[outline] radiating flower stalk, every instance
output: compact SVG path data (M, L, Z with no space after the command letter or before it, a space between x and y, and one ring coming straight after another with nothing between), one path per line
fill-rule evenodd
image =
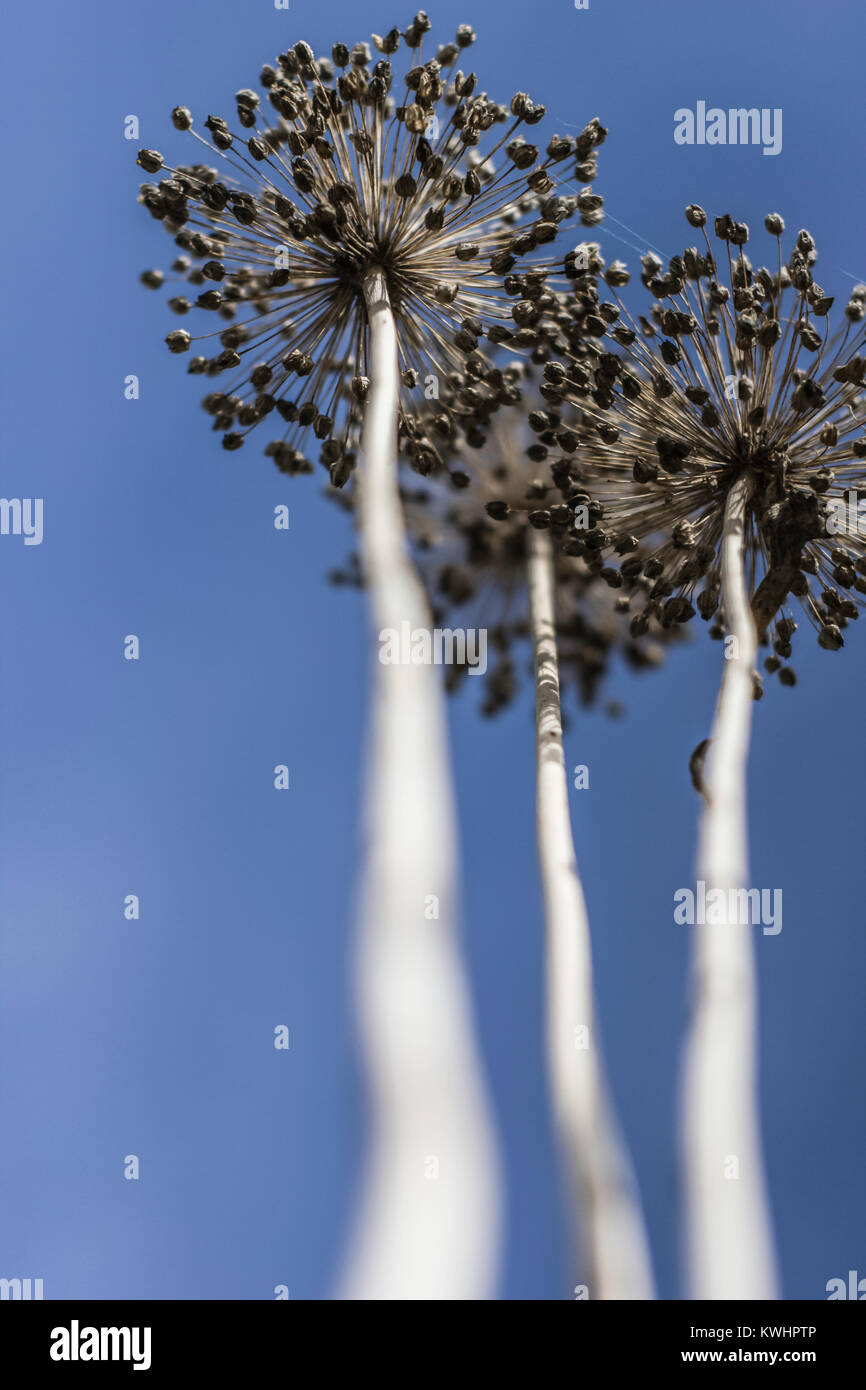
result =
M405 509L438 620L451 627L470 616L492 634L499 662L488 675L483 710L492 715L508 702L517 687L512 647L529 638L535 670L537 827L546 930L546 1022L548 1074L576 1249L575 1276L586 1279L592 1299L652 1299L653 1284L647 1240L630 1161L616 1123L601 1051L593 988L589 925L572 836L562 734L559 660L587 703L594 695L613 655L620 654L637 667L658 665L663 647L647 636L632 638L616 598L584 559L567 554L569 511L549 471L529 457L539 450L522 418L527 406L498 415L485 448L466 463L467 483L457 500L433 483L406 496ZM532 419L543 413L547 428L569 444L568 428L556 411L542 411L545 401L536 394ZM521 369L509 366L505 378L517 387ZM653 638L668 636L658 623Z
M866 287L858 286L846 307L844 327L830 334L830 300L814 279L815 241L803 230L784 265L781 246L784 225L777 213L766 217L766 230L778 243L774 266L754 270L745 253L749 229L726 215L715 220L727 274L720 275L705 229L706 213L692 204L686 218L703 233L704 249L689 248L666 267L652 254L643 258L643 282L655 299L650 316L633 320L617 292L629 277L619 264L603 274L613 298L602 299L596 277L565 263L575 291L568 307L572 332L596 340L595 349L565 361L561 391L582 410L581 483L590 489L599 510L584 538L593 553L608 551L621 557L607 578L633 605L631 631L638 636L652 620L671 625L689 622L697 609L725 645L726 663L706 765L692 764L705 798L696 871L716 905L708 924L695 927L693 1013L685 1060L683 1110L690 1291L694 1298L773 1298L778 1289L758 1123L754 963L750 929L733 908L734 892L749 884L746 826L746 773L751 701L763 692L752 663L773 626L773 649L763 666L789 686L796 680L788 661L796 623L788 609L789 594L799 600L825 649L837 650L866 593L866 548L857 528L839 520L851 515L848 493L864 487L864 323Z
M236 451L266 418L278 426L265 451L287 475L313 472L307 441L314 439L333 488L341 488L357 470L361 543L375 631L431 626L426 599L409 561L397 485L398 451L421 475L444 469L457 441L480 447L493 413L510 398L503 375L481 344L514 339L500 277L517 269L531 277L534 255L576 211L586 226L596 221L595 195L557 197L551 170L567 158L584 185L594 176L593 150L604 134L595 121L577 138L553 136L544 154L521 134L545 115L523 92L501 107L454 65L476 36L466 25L430 59L421 54L430 23L421 11L403 33L396 28L369 44L335 44L329 61L299 42L260 74L270 114L251 88L236 93L238 130L210 115L201 136L187 107L175 108L173 122L220 162L169 166L157 150L140 151L140 166L163 179L142 186L141 201L173 236L180 252L172 270L201 293L172 295L170 306L181 317L215 315L217 328L196 335L178 327L165 340L173 353L189 352L191 374L223 380L202 401L227 450ZM373 1135L358 1230L343 1286L355 1298L475 1298L490 1294L494 1273L498 1200L497 1166L456 933L454 822L438 681L431 667L377 664L359 960L362 1029L373 1107ZM398 82L390 60L402 47L409 61ZM164 283L159 271L141 277L153 289ZM438 1181L429 1181L428 1163L438 1164Z

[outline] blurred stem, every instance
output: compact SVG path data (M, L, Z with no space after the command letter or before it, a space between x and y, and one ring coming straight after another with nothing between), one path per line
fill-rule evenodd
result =
M755 968L751 926L726 908L720 925L695 925L692 973L693 1014L686 1049L683 1095L683 1132L690 1298L759 1300L777 1297L775 1260L761 1149L757 1086ZM746 820L746 777L757 641L745 577L745 527L752 482L744 475L731 489L726 500L721 557L721 597L727 630L724 670L704 776L706 800L699 833L697 878L711 889L736 890L748 887L749 874Z
M555 621L553 556L548 533L532 529L528 573L536 687L537 833L546 922L546 1011L547 1057L551 1094L575 1231L580 1225L583 1235L582 1267L588 1266L590 1297L614 1300L654 1298L649 1252L631 1164L617 1126L605 1076L595 1018L589 925L572 836L562 732Z
M442 686L433 664L375 664L370 762L367 769L364 866L357 960L358 1007L371 1104L371 1136L358 1223L344 1278L343 1296L351 1299L458 1300L491 1298L496 1274L499 1206L499 1171L457 932L455 826ZM364 291L369 323L371 383L364 424L358 510L361 550L375 633L432 628L426 596L408 554L398 482L398 358L396 330L384 272L376 267L365 276Z

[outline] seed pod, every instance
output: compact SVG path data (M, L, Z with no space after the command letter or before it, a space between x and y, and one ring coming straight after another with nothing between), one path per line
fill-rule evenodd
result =
M165 340L171 352L176 354L184 352L188 350L191 340L190 334L184 330L174 330L166 336Z
M839 650L844 644L844 640L841 632L837 624L833 623L827 623L821 627L818 638L819 645L826 650Z
M497 521L505 520L508 516L509 512L508 504L502 500L494 500L486 503L485 510L490 518Z
M149 173L157 173L163 166L164 161L162 154L155 150L147 149L140 149L138 153L136 162Z

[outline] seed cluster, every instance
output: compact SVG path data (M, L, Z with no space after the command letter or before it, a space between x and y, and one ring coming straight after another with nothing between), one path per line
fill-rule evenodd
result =
M582 705L594 703L617 655L636 671L660 665L666 644L682 634L653 621L646 633L634 638L629 631L628 605L603 582L600 559L570 555L566 546L570 512L548 470L538 465L525 416L534 416L545 403L522 363L505 368L505 380L518 396L517 404L497 415L485 445L465 468L465 485L458 498L437 479L403 491L404 511L419 570L427 587L437 626L486 628L493 656L485 678L481 713L491 717L509 704L518 691L521 648L528 668L531 664L527 571L532 530L550 530L553 543L558 653L564 694L571 687ZM357 555L331 578L338 583L363 584ZM450 668L445 679L450 690L459 687L466 669Z
M177 328L165 340L173 353L192 351L189 372L222 381L202 401L228 450L240 449L250 431L269 416L281 434L265 448L283 473L311 472L310 435L335 487L344 485L356 465L364 403L369 388L368 327L363 290L364 275L374 266L384 268L397 323L402 387L399 426L402 450L417 473L439 472L457 440L481 447L494 412L512 399L506 377L482 344L508 341L518 352L526 347L531 326L515 313L516 332L506 325L511 311L502 281L520 269L531 278L533 257L574 217L591 226L601 219L601 199L586 188L579 195L556 195L553 168L573 158L573 177L586 185L595 175L594 151L606 132L595 120L577 138L553 136L543 151L524 135L546 112L520 91L506 107L479 90L476 76L455 67L476 36L467 24L425 61L422 50L431 23L421 11L403 33L396 28L369 44L335 44L328 60L300 41L261 72L262 94L247 88L236 93L237 129L212 114L199 134L187 107L175 108L172 123L219 157L219 169L203 164L169 166L157 150L140 150L138 164L162 180L141 185L140 201L173 237L180 252L171 269L185 284L168 301L176 315L223 319L210 333ZM152 289L166 283L163 273L151 270L141 278ZM401 49L407 60L399 78L391 61Z
M840 648L846 624L857 618L866 588L866 548L857 528L833 526L851 489L866 492L864 410L866 285L853 289L840 329L830 333L831 302L814 278L815 242L802 230L785 264L782 258L783 219L768 215L765 229L776 241L776 265L754 269L745 252L750 229L727 215L714 220L723 272L708 241L705 211L692 204L686 214L691 226L703 231L703 247L690 247L666 265L653 254L642 257L642 283L653 299L648 314L632 317L618 292L630 277L618 262L605 269L597 253L589 265L565 262L574 287L551 316L568 350L546 366L553 399L575 407L569 446L551 466L573 518L570 552L610 558L601 575L628 600L635 638L659 621L666 626L688 622L698 611L717 638L726 632L720 605L720 550L725 500L734 481L746 474L751 487L746 536L747 577L760 638L765 642L774 623L773 650L764 667L790 686L797 679L788 661L796 623L784 606L791 593L800 600L825 649ZM557 443L552 416L534 421L547 452Z

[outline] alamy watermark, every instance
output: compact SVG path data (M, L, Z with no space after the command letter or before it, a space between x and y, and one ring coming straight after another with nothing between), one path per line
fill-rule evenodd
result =
M860 1278L857 1270L848 1270L847 1280L841 1277L832 1278L825 1285L828 1301L843 1300L851 1300L862 1301L866 1300L866 1278Z
M782 929L782 889L708 888L704 880L698 880L695 891L689 888L680 888L674 892L674 921L679 925L762 925L764 935L778 935Z
M442 629L412 628L409 621L403 621L399 629L389 628L379 632L379 660L381 664L436 665L454 665L468 668L469 674L484 674L487 669L487 629Z
M782 108L707 108L706 102L699 100L694 111L689 108L678 108L674 114L674 142L680 145L763 145L763 155L778 155L782 148Z
M0 1300L25 1301L32 1301L43 1300L43 1278L9 1278L1 1277L0 1282Z
M843 496L825 498L828 514L826 524L826 533L830 535L845 534L851 536L866 537L866 496L860 498L856 490L850 490Z
M73 1319L69 1327L57 1325L51 1332L50 1358L55 1361L118 1361L131 1362L134 1371L147 1370L151 1367L151 1347L152 1331L150 1327L129 1327L81 1326L77 1319Z
M43 499L20 498L0 498L0 536L14 535L23 536L25 545L38 545L42 543L43 535Z

